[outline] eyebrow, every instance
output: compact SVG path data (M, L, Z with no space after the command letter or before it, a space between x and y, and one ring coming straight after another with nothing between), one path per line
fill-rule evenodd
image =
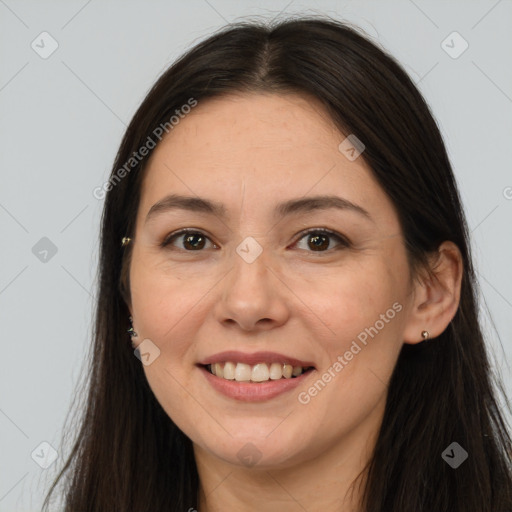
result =
M274 209L273 215L281 218L295 214L302 214L331 209L347 210L355 212L374 222L369 212L360 206L346 199L332 195L320 195L316 196L289 200L278 204ZM198 213L203 213L216 216L222 219L226 217L226 207L221 203L203 198L175 194L171 194L160 200L151 207L146 217L145 223L159 214L174 210L183 210Z

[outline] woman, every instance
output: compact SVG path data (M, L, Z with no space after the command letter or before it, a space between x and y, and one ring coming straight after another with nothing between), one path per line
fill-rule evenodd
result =
M440 133L423 99L402 68L392 58L345 24L328 19L304 18L267 26L247 22L228 27L193 48L164 73L148 94L126 130L109 182L94 193L105 196L101 241L100 288L87 403L73 451L52 488L67 474L66 511L305 510L370 512L435 511L494 512L512 510L511 441L499 407L478 318L476 287L466 224L457 187Z

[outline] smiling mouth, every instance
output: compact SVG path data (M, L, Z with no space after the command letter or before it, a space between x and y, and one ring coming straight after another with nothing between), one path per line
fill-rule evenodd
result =
M304 367L302 366L294 366L284 363L273 363L269 364L265 363L260 363L253 365L243 363L227 362L202 365L208 372L217 377L226 380L241 382L250 382L257 383L287 379L293 379L298 377L315 369L311 366Z

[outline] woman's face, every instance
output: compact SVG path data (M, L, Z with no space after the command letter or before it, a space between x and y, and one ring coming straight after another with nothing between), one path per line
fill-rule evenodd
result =
M163 140L151 156L141 193L130 272L133 323L141 342L145 373L153 392L166 412L204 456L243 465L282 469L375 434L382 419L388 383L402 345L413 295L403 238L395 209L350 141L336 129L317 100L295 95L253 95L218 98L198 103ZM194 233L177 234L185 228Z

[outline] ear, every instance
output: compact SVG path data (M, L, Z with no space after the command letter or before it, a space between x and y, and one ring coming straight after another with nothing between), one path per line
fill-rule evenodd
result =
M413 292L413 304L404 331L404 343L415 344L423 341L421 334L424 330L428 331L431 339L440 335L447 327L455 315L459 306L463 268L462 256L457 245L450 241L446 241L441 244L431 260L431 275L426 275L415 280Z

